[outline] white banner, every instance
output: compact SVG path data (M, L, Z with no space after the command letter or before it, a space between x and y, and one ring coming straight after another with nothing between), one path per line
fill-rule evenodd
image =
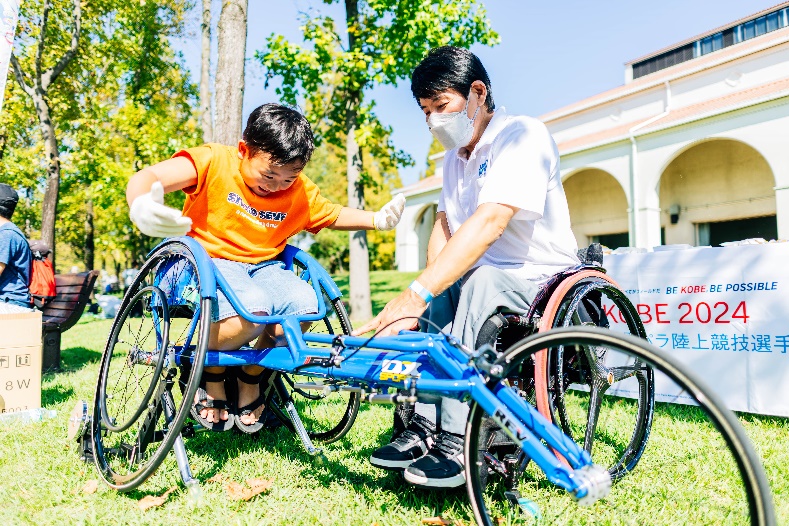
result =
M789 279L786 275L789 268L789 242L716 248L700 248L605 256L604 266L636 306L652 343L667 351L686 364L723 398L731 410L789 417ZM674 384L664 377L656 380L656 397L658 401L683 402ZM627 331L622 317L610 303L605 307L612 328Z
M0 111L2 111L2 104L4 97L6 83L13 46L13 42L18 20L18 13L20 0L0 0Z

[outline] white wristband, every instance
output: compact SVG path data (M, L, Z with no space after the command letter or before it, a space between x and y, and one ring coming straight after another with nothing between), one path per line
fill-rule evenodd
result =
M417 294L428 304L432 301L433 297L432 293L420 284L418 281L414 280L409 286L408 288L415 292Z

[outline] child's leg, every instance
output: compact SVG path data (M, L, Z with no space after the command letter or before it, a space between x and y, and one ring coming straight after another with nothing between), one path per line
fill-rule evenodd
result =
M255 348L260 349L272 347L285 344L284 339L284 332L280 324L264 326L264 330L255 343ZM248 384L243 382L238 382L238 388L239 392L238 399L238 406L242 407L253 402L260 395L259 385ZM255 423L265 409L265 405L261 405L250 414L244 415L239 417L242 423L249 425ZM254 365L247 365L242 367L243 371L251 375L256 376L262 372L264 368ZM302 332L306 332L311 326L313 322L302 322L301 325Z
M209 350L235 350L259 337L264 327L247 321L240 317L223 292L217 290L217 302L213 305L211 330L209 340ZM212 258L215 266L228 282L241 303L247 310L256 315L267 315L269 308L265 298L265 291L258 289L249 273L252 266L247 264L215 258ZM206 391L208 399L227 400L223 382L206 382ZM227 410L209 409L201 410L201 416L211 423L229 419ZM221 373L225 371L225 367L205 367L207 373Z
M272 262L257 266L250 274L258 289L264 290L266 297L270 299L271 310L270 314L274 316L298 315L317 312L318 308L316 295L311 285L299 277L290 270L286 270L279 262ZM258 339L255 344L256 348L274 347L282 338L283 332L280 324L261 328ZM238 407L243 407L249 404L253 404L260 394L260 386L239 381L238 386L239 392ZM249 413L237 417L242 424L253 425L266 407L262 404ZM249 365L242 368L248 375L258 375L264 370L260 366ZM302 330L308 330L311 324L306 322L302 324Z
M245 320L239 316L234 316L212 324L209 340L209 348L213 350L235 350L259 337L265 326L254 324ZM224 382L206 382L206 392L209 399L226 400ZM228 410L206 408L201 411L201 416L209 422L217 422L228 419ZM225 367L205 367L205 371L211 373L224 373ZM254 312L255 315L265 315L265 312Z

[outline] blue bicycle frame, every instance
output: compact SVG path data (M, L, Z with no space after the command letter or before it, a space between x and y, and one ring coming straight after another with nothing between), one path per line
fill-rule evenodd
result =
M542 415L503 380L485 371L483 353L467 353L451 336L405 331L396 336L368 338L339 335L302 334L300 323L318 321L326 316L327 308L323 298L323 291L332 300L340 299L341 293L326 271L308 254L289 245L279 257L289 270L296 261L302 269L301 277L311 283L318 297L319 313L296 316L256 316L246 310L201 245L191 238L183 237L178 240L187 245L194 255L200 279L199 297L216 301L217 288L223 292L240 316L250 322L260 324L281 324L288 346L262 349L243 347L236 351L207 350L204 366L232 366L255 365L282 372L345 381L352 387L362 387L367 394L379 392L386 393L392 388L418 395L437 395L475 401L490 416L524 453L538 465L552 483L570 492L578 499L586 497L589 489L576 474L577 470L593 464L590 455ZM188 339L183 345L174 347L175 363L191 361L193 347ZM570 466L563 464L549 448L561 454Z

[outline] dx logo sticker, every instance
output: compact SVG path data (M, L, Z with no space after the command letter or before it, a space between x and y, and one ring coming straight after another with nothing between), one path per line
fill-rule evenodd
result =
M403 382L408 377L414 374L417 370L420 364L416 362L393 360L388 360L384 359L379 379L383 381L388 380L395 382Z

